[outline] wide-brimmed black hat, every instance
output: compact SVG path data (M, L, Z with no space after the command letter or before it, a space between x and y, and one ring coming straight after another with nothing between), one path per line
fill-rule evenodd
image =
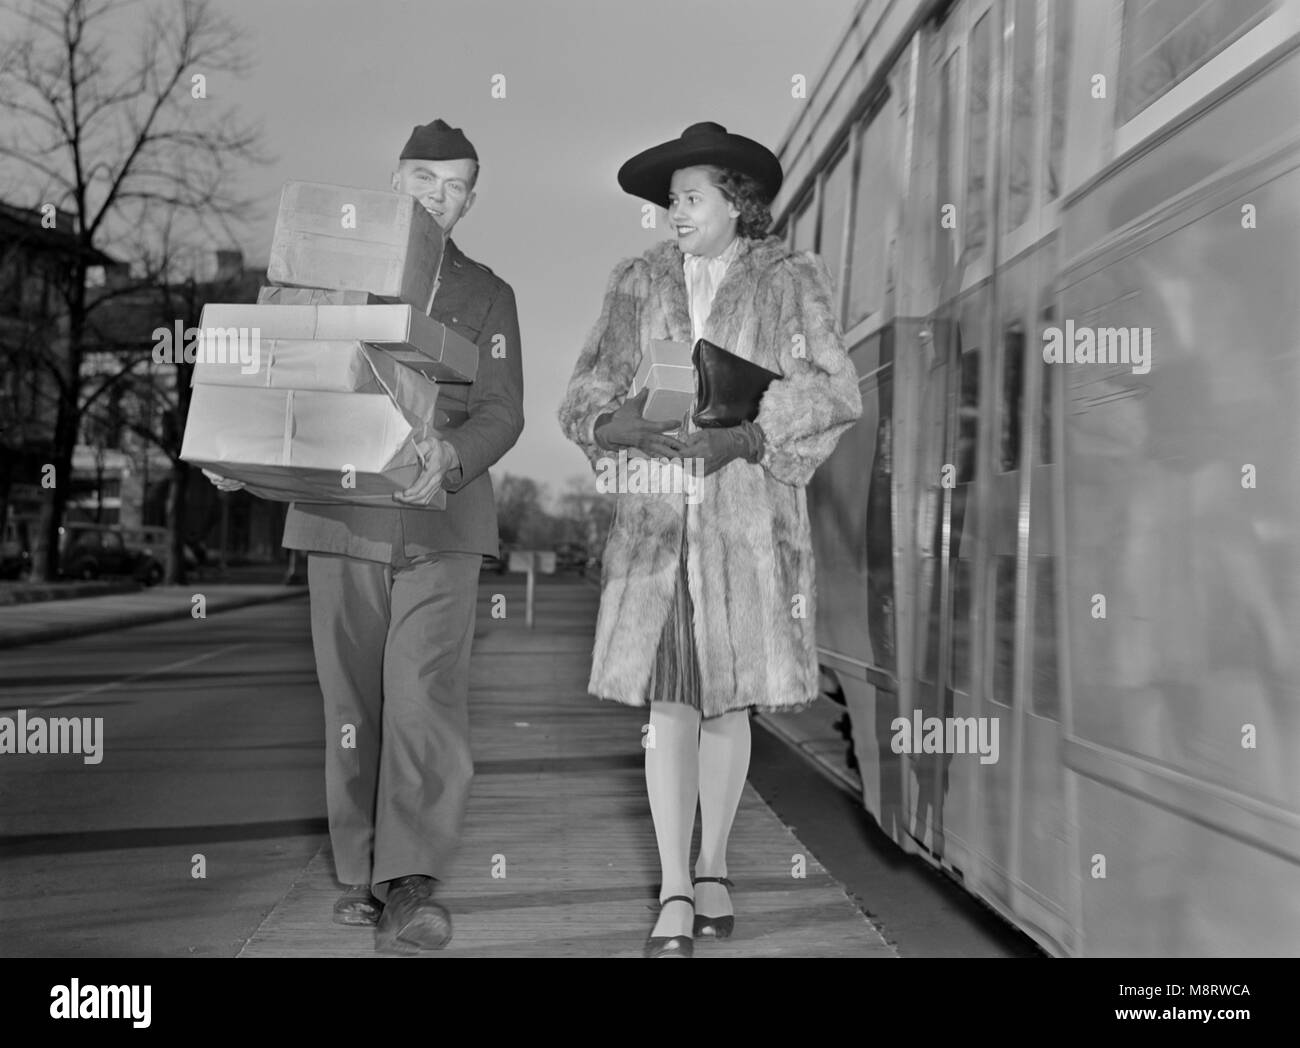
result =
M686 128L679 138L657 145L638 154L624 163L618 173L618 182L626 192L662 207L667 207L672 174L679 169L702 165L713 165L738 171L754 177L764 189L770 199L775 197L782 183L783 175L779 160L770 150L754 140L727 132L726 128L716 122L701 122Z

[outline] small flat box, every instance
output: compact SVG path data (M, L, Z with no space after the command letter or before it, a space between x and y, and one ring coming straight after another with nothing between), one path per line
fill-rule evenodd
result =
M273 283L294 287L365 292L427 310L432 298L438 266L445 245L442 230L435 220L412 196L402 193L291 180L283 188L266 277Z
M638 395L644 387L650 390L641 416L649 421L660 422L674 421L680 423L690 414L695 397L695 376L691 356L691 347L686 343L664 340L652 340L638 367L629 392L629 399Z
M381 349L397 361L439 382L460 383L472 382L476 376L479 357L477 345L410 305L340 305L212 304L204 307L201 318L202 347L206 347L210 332L248 331L258 333L254 345L262 340L333 341L360 341Z

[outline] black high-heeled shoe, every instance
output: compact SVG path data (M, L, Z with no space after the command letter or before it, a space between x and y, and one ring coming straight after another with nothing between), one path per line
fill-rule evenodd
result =
M693 924L693 935L697 938L705 938L726 939L731 935L734 929L734 914L725 916L711 917L706 915L696 914ZM727 890L735 886L727 877L695 877L692 882L693 886L702 882L722 884Z
M649 936L642 955L647 958L672 957L692 958L693 954L693 937L685 934L674 936ZM684 901L694 907L693 898L676 894L662 901L661 908L675 901Z

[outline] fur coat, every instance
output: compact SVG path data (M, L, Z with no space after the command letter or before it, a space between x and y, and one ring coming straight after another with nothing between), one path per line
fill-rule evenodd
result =
M644 706L657 644L673 604L685 515L688 579L705 717L745 708L792 709L815 700L820 679L815 642L815 573L804 486L862 411L856 372L845 351L825 264L810 252L792 253L778 237L742 241L717 290L703 337L784 377L768 386L757 419L767 442L761 463L734 460L701 481L695 493L619 493L603 559L602 591L588 691L602 698ZM582 448L597 471L611 454L591 441L594 418L624 402L643 352L653 338L693 343L681 250L674 241L664 241L614 269L598 320L579 357L558 416L566 436Z

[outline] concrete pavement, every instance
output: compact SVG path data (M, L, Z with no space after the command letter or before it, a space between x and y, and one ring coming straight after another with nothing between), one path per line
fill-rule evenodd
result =
M201 582L188 586L160 586L141 591L0 607L0 649L47 641L64 639L178 618L197 618L236 608L306 596L305 585L288 586L277 584L229 584Z

